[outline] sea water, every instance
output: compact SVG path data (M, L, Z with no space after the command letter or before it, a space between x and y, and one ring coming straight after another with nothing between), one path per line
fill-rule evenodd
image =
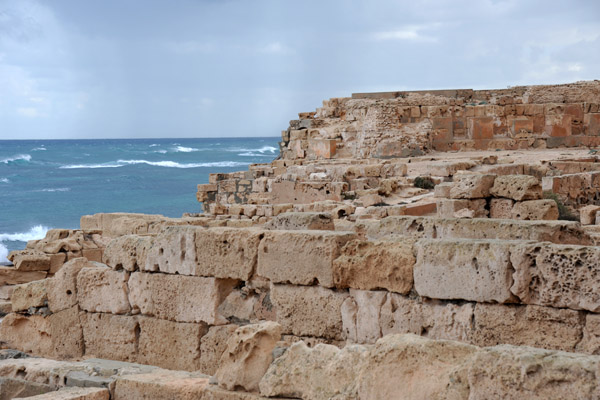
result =
M5 262L8 251L25 248L27 240L42 239L49 228L78 229L81 215L103 212L132 212L164 215L170 217L179 217L185 212L196 213L201 212L201 205L195 198L197 184L208 183L208 173L246 170L249 164L270 162L278 156L278 137L258 138L81 140L19 141L0 141L0 263Z

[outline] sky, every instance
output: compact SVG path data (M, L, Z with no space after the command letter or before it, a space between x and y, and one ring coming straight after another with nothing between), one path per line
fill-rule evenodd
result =
M0 139L59 139L278 136L300 112L316 110L325 98L350 96L354 92L460 88L499 88L529 84L552 84L600 78L600 2L571 0L427 0L423 1L287 0L45 0L0 0Z

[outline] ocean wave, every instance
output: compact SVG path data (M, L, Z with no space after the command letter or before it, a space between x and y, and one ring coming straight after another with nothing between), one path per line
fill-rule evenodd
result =
M275 147L271 146L264 146L258 149L235 148L234 148L226 150L232 152L243 152L243 154L247 154L255 152L262 153L260 154L267 153L267 152L273 154L279 150Z
M0 181L2 183L10 183L10 180L7 178L1 178Z
M184 153L200 151L199 149L195 148L186 147L182 146L178 146L172 150L175 152L186 152Z
M7 258L8 254L8 250L1 242L0 244L0 263L8 263L9 261Z
M37 147L39 148L35 148L30 151L44 151L48 150L44 147Z
M49 188L47 189L42 189L39 191L44 192L66 192L72 190L69 188Z
M10 157L0 160L0 163L8 164L14 162L20 161L24 161L28 162L32 159L31 155L27 154L21 154Z
M236 154L239 156L246 157L271 157L274 155L270 154L259 153L249 152L245 152L243 153Z
M0 242L7 241L19 241L26 242L30 240L36 240L44 238L46 234L50 228L42 225L36 225L26 232L20 233L0 233Z
M167 150L158 150L154 151L154 153L166 154L167 152Z
M245 162L228 161L220 162L194 163L180 163L172 161L159 161L137 160L117 160L119 161L102 164L89 164L65 165L58 168L63 169L70 169L93 168L116 168L128 165L144 164L152 166L175 168L189 168L212 167L231 167L246 166L249 164Z
M149 145L149 147L157 147L161 145L159 144L153 144Z

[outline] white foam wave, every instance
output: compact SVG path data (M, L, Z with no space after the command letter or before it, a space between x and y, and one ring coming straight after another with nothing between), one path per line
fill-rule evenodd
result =
M7 158L0 160L0 163L9 164L7 163L18 161L25 161L29 162L31 159L32 158L31 155L27 154L20 154L12 157Z
M46 234L50 228L42 225L36 225L26 232L22 233L0 233L0 242L5 241L19 241L26 242L30 240L36 240L44 238Z
M178 146L172 150L175 152L186 152L184 153L200 151L199 149L195 148L180 146Z
M66 192L72 190L69 188L50 188L48 189L42 189L39 191L44 192Z
M2 183L10 183L10 180L7 178L1 178L0 181Z
M154 151L155 153L166 154L167 152L167 150L158 150Z
M37 147L39 148L35 148L30 151L46 151L47 149L43 147Z
M272 154L279 150L275 147L271 146L264 146L258 149L235 148L234 148L226 150L228 151L235 152L242 152L246 154L254 152L263 153L267 153L267 152Z
M152 166L175 168L188 168L211 167L230 167L247 166L249 163L232 161L199 163L179 163L172 161L159 161L137 160L117 160L119 161L102 164L89 164L67 165L61 166L60 169L70 169L93 168L116 168L128 165L144 164Z
M260 153L248 152L245 152L243 153L236 154L239 156L246 157L270 157L273 155L269 154Z
M149 145L149 147L157 147L161 145L158 144L153 144Z
M1 242L0 245L0 263L6 263L10 261L7 258L8 254L8 250Z

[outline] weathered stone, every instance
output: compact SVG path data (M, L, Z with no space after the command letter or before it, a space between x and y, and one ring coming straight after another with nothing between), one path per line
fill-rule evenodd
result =
M77 297L80 308L90 312L106 312L114 314L124 314L129 312L131 308L128 298L128 289L127 282L129 278L129 273L122 271L115 271L106 266L98 263L96 266L82 268L77 276Z
M143 400L147 399L164 400L176 399L185 400L189 400L204 399L204 393L209 384L209 377L204 375L192 374L188 372L163 370L161 369L149 373L120 376L116 379L113 400Z
M525 306L519 305L504 305L480 303L475 306L475 311L473 320L474 328L470 342L479 346L491 346L501 344L522 345L550 349L569 351L574 351L577 344L581 340L583 324L583 314L576 311L529 305Z
M349 294L328 289L319 286L311 287L274 284L271 289L271 300L277 312L277 322L281 324L284 332L300 336L313 336L341 340L342 336L342 329L341 306Z
M19 350L36 355L49 356L53 354L53 346L50 334L49 320L39 315L27 316L11 313L2 319L0 326L0 339L7 347Z
M76 306L54 313L47 317L49 325L49 334L51 339L53 351L52 356L61 359L70 359L80 357L84 355L84 342L82 326L80 322L78 306Z
M47 271L22 271L12 267L0 266L0 286L9 285L15 285L29 282L44 279L47 275Z
M530 201L516 202L512 210L512 218L522 220L557 220L559 216L558 206L554 200L532 200Z
M583 329L583 336L581 340L577 346L577 351L583 352L596 355L600 354L600 314L587 314L585 317L585 325Z
M54 277L48 279L47 287L48 297L48 304L50 311L57 312L71 307L77 304L77 277L82 268L96 266L84 258L79 258L66 262Z
M535 177L527 175L503 175L496 178L493 186L490 191L490 194L496 197L507 198L518 201L529 200L537 200L542 198L542 191L541 182Z
M148 251L152 245L154 238L150 236L126 235L114 239L108 244L103 254L103 262L114 269L118 270L123 269L127 271L135 271L146 265L146 260Z
M513 276L514 282L510 290L524 303L596 312L600 311L600 295L597 263L600 258L600 248L588 246L560 245L547 243L517 244L511 250L511 261L515 271Z
M434 197L437 198L449 198L450 196L450 191L453 186L453 183L449 182L446 182L435 185L434 190Z
M303 285L318 284L325 287L334 287L333 270L333 262L340 254L341 249L347 242L355 237L353 233L343 232L313 231L266 231L259 247L258 256L258 275L267 278L276 283L289 283Z
M7 400L19 397L27 398L56 390L54 386L40 383L32 382L26 380L14 378L0 377L0 400Z
M141 312L142 314L158 318L181 322L204 322L214 326L227 323L225 319L218 314L217 310L219 306L235 286L236 281L231 280L191 276L175 275L152 274L140 272L133 272L129 280L129 299L131 303L133 312Z
M258 245L261 238L262 232L255 229L213 228L208 229L195 227L169 227L156 237L154 244L148 253L145 269L147 271L157 271L176 274L203 276L248 280L255 269Z
M342 248L341 255L333 262L335 286L339 288L351 288L367 290L380 289L385 289L395 292L406 294L412 289L413 277L413 268L416 260L413 254L414 239L403 239L390 241L366 241L354 240L349 242Z
M38 281L34 281L26 284L16 285L12 293L11 299L13 312L24 311L30 308L34 308L46 306L48 300L46 286L47 288L47 279Z
M201 352L200 347L201 337L206 334L208 327L202 323L181 323L146 317L138 318L140 329L137 362L153 365L168 369L194 371L199 369Z
M220 387L229 390L237 390L241 388L250 392L257 392L259 388L258 384L273 360L273 350L276 344L280 340L282 327L274 322L269 321L258 324L243 326L239 328L228 338L226 350L223 352L220 363L215 375Z
M335 230L331 214L327 213L292 212L285 212L287 213L280 214L264 225L264 229L271 230Z
M43 271L48 271L50 268L50 255L40 252L32 252L28 250L24 250L22 251L17 251L13 252L9 255L9 259L13 262L15 270L24 272Z
M459 218L463 217L474 218L483 218L487 217L489 212L486 207L487 204L485 199L468 200L466 199L441 199L436 202L437 217L442 218Z
M85 345L85 352L86 356L92 356L114 360L134 362L137 357L139 326L137 318L129 316L107 314L103 313L80 313L80 319L83 330Z
M110 393L108 389L102 388L90 388L70 387L66 387L56 391L29 397L26 399L37 400L110 400Z
M353 343L373 343L381 337L381 309L387 298L388 292L382 291L367 291L350 289L350 296L343 302L341 310L344 333L347 340Z
M512 302L515 298L510 291L513 269L511 264L509 249L516 244L509 241L485 240L439 240L423 239L416 243L417 252L417 262L414 268L414 282L416 291L422 296L437 299L458 299L482 302Z
M489 213L491 218L500 219L512 219L512 210L514 201L510 199L500 198L494 198L490 200L490 209Z
M454 179L454 184L450 190L450 198L455 199L475 199L490 197L490 190L494 183L496 176L494 175L472 174L463 174L461 175L456 175Z
M201 357L200 360L199 371L208 375L214 375L219 365L220 360L223 353L227 347L227 342L229 338L238 327L237 325L229 324L230 325L214 326L210 327L205 335L203 335L201 339L200 352Z
M600 206L593 205L589 205L583 207L579 209L580 217L580 221L582 225L592 225L596 224L596 215L599 210L600 212Z
M52 254L50 257L50 268L48 272L51 274L56 274L59 270L64 264L67 260L67 256L66 253L60 253L56 254Z

